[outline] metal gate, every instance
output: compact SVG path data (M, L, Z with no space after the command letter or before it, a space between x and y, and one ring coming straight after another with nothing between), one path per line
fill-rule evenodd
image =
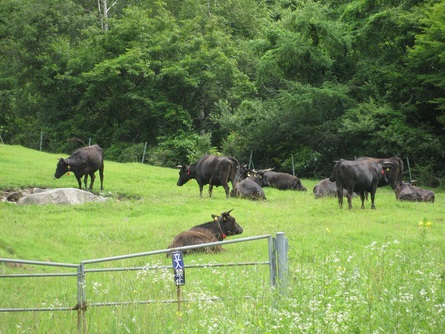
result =
M62 273L11 274L0 274L0 279L17 278L54 277L77 277L77 304L73 307L65 306L46 308L38 307L16 308L0 308L0 312L21 312L66 311L77 311L78 315L77 327L79 333L82 332L86 333L86 319L85 314L87 307L93 307L113 305L122 305L136 302L120 301L104 303L88 303L85 291L85 277L88 273L99 272L103 272L139 270L153 270L167 268L172 268L167 266L161 267L157 266L154 268L144 267L96 268L87 268L88 266L99 263L169 253L173 251L180 251L236 243L249 242L264 239L268 239L268 253L269 257L268 261L260 262L249 262L223 263L185 266L185 268L193 268L204 267L202 268L233 266L269 266L270 284L271 288L276 288L279 293L283 293L287 287L288 281L288 242L283 232L277 232L275 239L270 235L265 235L211 243L145 252L90 260L81 261L80 264L75 264L22 260L4 258L0 258L0 262L4 262L45 266L70 268L74 272ZM156 301L140 301L139 304L145 304L154 302ZM162 301L165 302L176 302L174 301Z

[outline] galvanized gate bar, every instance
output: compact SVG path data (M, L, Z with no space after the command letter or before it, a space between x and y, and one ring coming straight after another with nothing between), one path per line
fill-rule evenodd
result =
M71 268L77 268L79 264L70 264L64 263L50 262L36 261L26 260L14 259L4 258L0 258L0 262L16 263L27 264L32 264L48 266L66 267Z
M60 277L77 276L77 274L75 273L49 273L45 274L41 273L43 274L12 274L0 275L1 278L7 278L34 277Z
M59 311L72 311L76 309L73 307L58 307L56 308L4 308L0 309L0 312L27 312L46 311L52 311L50 312Z
M202 248L212 246L222 245L234 243L264 239L270 237L270 235L264 235L262 236L250 237L237 239L233 240L208 243L206 243L197 245L180 247L168 249L153 251L131 254L104 258L89 260L85 260L81 262L84 264L90 264L95 263L112 261L144 256L168 253L175 251L193 249Z
M171 269L171 266L152 266L154 267L148 266L149 267L143 266L139 266L135 267L131 267L111 268L101 268L85 269L85 273L104 272L109 272L130 271L152 270L167 269ZM212 267L219 267L242 266L266 265L268 265L271 263L268 260L263 262L246 262L226 263L206 264L198 265L200 264L194 265L184 265L184 268L198 268L203 267L201 268Z

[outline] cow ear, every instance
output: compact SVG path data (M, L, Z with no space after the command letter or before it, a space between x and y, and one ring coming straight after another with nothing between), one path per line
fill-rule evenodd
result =
M212 214L211 216L215 221L218 220L219 216Z

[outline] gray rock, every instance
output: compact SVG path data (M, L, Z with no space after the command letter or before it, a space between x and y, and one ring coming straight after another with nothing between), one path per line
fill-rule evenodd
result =
M20 204L40 204L38 205L47 204L81 204L87 202L105 202L106 198L93 194L93 193L75 188L58 188L40 192L38 192L25 197L20 198L17 203Z

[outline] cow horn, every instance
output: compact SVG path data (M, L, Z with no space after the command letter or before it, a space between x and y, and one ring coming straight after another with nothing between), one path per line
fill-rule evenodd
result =
M228 214L226 215L230 214L231 210L232 212L234 208L233 208L225 213Z
M176 168L180 169L184 167L182 165L178 165L177 164Z

